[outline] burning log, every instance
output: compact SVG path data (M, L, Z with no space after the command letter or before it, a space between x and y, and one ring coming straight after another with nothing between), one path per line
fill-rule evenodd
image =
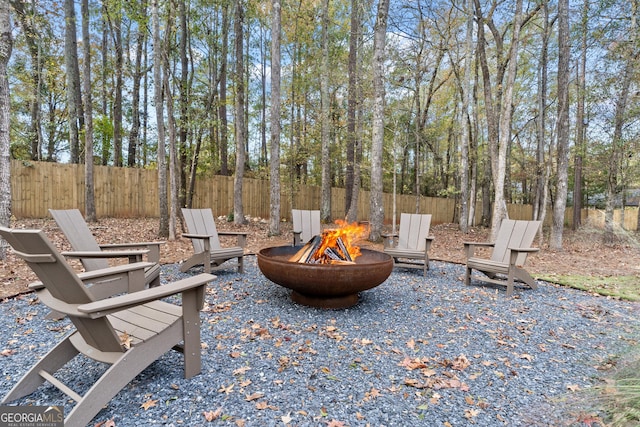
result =
M316 235L311 238L299 251L290 258L290 261L295 262L304 263L308 263L322 242L322 239L320 235Z
M319 264L355 264L355 258L360 255L360 248L352 245L352 240L362 235L364 228L355 224L349 225L341 221L335 221L342 226L337 229L330 229L326 230L320 235L314 236L288 260L292 262Z

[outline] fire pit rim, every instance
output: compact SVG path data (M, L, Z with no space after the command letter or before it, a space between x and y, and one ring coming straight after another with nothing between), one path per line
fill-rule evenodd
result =
M354 264L314 264L294 262L287 260L299 250L301 246L277 246L261 249L257 254L258 266L263 275L274 283L292 290L292 299L302 304L318 307L335 308L343 308L351 306L358 302L358 293L378 286L388 278L393 269L393 258L385 253L369 249L361 249L362 256L357 257ZM327 272L336 272L328 281Z

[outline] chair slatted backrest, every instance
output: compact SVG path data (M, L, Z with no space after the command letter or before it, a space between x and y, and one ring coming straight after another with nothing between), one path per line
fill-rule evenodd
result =
M400 224L397 247L401 249L406 249L423 251L426 250L426 238L429 234L431 219L431 214L417 214L401 213Z
M52 297L68 304L82 304L89 303L95 300L74 271L41 230L11 229L0 227L0 234L12 247L17 255L24 259L40 280ZM106 317L91 319L71 313L67 313L69 318L83 338L88 344L102 351L111 352L122 352L123 348L117 335Z
M498 231L492 253L491 260L503 263L509 263L509 247L518 248L530 248L532 245L539 228L541 221L536 221L503 219ZM522 265L526 262L527 253L520 253L516 261L516 265Z
M189 234L208 235L210 236L210 246L211 250L221 249L221 246L217 231L213 214L211 209L192 209L182 208L182 212L187 228ZM191 239L195 253L200 253L204 251L204 244L202 240L198 239Z
M292 209L292 215L293 231L301 231L300 240L303 244L309 241L313 236L320 235L321 231L320 218L320 210L304 210Z
M79 251L100 252L101 248L93 235L79 209L59 210L48 209L50 213L68 240L75 251ZM109 261L105 258L82 258L81 263L86 271L92 271L109 267Z

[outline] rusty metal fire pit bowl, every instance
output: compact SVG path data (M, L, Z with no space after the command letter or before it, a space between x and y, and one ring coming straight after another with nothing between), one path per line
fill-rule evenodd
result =
M277 284L292 290L291 297L294 302L313 307L338 309L350 307L358 303L359 298L358 293L375 287L387 280L393 268L393 259L387 254L380 252L361 248L361 255L356 259L355 264L348 265L336 264L313 264L293 262L288 260L300 249L300 246L282 246L262 249L258 253L257 259L259 268L268 279Z

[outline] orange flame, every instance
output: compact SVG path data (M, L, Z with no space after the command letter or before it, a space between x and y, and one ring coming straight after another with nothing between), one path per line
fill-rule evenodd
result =
M366 227L357 223L348 224L346 221L340 220L336 220L335 222L339 227L335 229L327 229L321 234L322 242L314 256L321 256L327 248L331 248L334 250L342 251L338 244L338 238L342 241L350 259L354 262L357 257L361 255L360 247L355 245L355 242L365 236L367 231Z

